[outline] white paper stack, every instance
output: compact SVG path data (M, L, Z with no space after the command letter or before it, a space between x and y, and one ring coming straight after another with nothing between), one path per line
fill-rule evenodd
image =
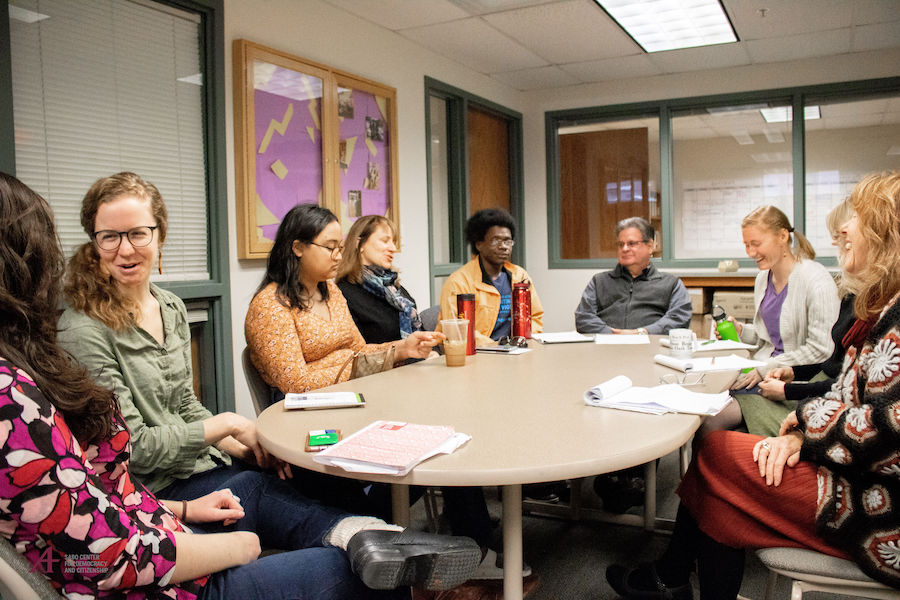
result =
M594 334L582 334L575 331L567 331L565 332L549 332L532 334L532 338L537 340L543 344L569 343L588 342L594 341Z
M589 389L584 396L584 400L587 405L654 414L662 414L671 412L704 415L716 415L732 400L727 391L715 394L693 392L679 385L670 384L657 386L650 388L633 386L631 380L625 376L618 376Z
M720 340L712 339L710 340L698 340L694 342L694 352L726 351L743 349L752 350L757 346L731 340ZM664 347L672 347L669 338L660 338L660 345Z

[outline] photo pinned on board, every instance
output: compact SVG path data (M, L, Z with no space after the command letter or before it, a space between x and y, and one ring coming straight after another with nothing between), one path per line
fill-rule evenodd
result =
M378 164L374 162L367 162L367 174L364 183L364 189L373 190L380 190L380 182L381 176Z
M338 116L343 118L354 119L354 103L353 101L352 90L340 90L338 93Z
M347 194L347 208L348 216L352 218L357 218L362 216L362 199L361 190L349 190Z
M385 120L381 119L374 119L370 117L366 117L366 137L373 141L384 141L386 126Z

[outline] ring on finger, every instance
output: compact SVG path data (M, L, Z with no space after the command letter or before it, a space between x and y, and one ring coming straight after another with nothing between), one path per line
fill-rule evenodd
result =
M771 449L771 445L770 444L768 441L763 441L761 444L761 449L768 451Z

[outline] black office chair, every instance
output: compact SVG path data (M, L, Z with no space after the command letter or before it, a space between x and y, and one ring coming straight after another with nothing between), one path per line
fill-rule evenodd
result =
M266 408L275 402L275 398L274 389L267 384L262 378L250 359L250 355L249 348L245 347L242 353L242 363L243 371L249 387L251 397L257 416Z

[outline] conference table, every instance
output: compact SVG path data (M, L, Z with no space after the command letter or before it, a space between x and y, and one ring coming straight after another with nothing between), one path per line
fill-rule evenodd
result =
M502 486L502 516L504 563L504 599L522 599L522 485L591 476L649 463L684 446L702 421L699 416L684 414L653 415L584 405L584 391L617 375L627 375L635 386L658 386L662 375L678 372L653 362L653 354L669 351L659 346L660 336L650 336L650 344L606 345L590 343L541 344L531 339L528 352L515 355L479 353L468 357L464 367L447 367L442 356L319 390L361 392L366 400L364 408L287 411L280 401L259 414L258 429L261 444L276 457L302 468L343 477L391 483L395 523L409 523L409 486ZM303 451L308 430L341 428L344 438L377 420L451 426L473 438L451 454L432 457L402 477L348 472L312 461L314 454ZM696 391L719 392L735 379L737 372L706 373L702 386L691 388Z

